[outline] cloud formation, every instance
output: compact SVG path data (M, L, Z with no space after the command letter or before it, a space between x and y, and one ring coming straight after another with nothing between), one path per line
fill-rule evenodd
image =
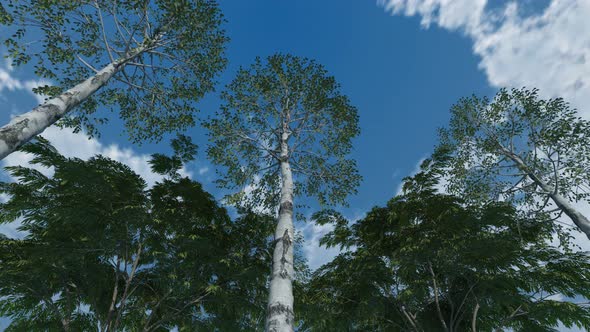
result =
M75 157L86 160L91 157L99 154L127 165L144 179L150 187L163 178L161 175L153 173L148 162L150 158L150 154L140 154L129 148L124 148L116 144L105 145L96 139L89 139L84 133L74 133L72 129L67 128L63 129L56 127L50 127L42 133L43 137L49 140L60 153L67 157ZM33 156L20 152L14 152L5 158L1 166L27 165ZM47 175L51 175L53 170L36 166L32 166ZM179 172L184 176L192 177L192 173L184 168Z
M35 80L25 80L23 81L13 77L13 68L11 65L11 60L7 58L2 69L0 66L0 97L5 90L11 92L21 90L26 91L36 98L37 102L40 103L44 101L44 96L33 93L32 89L41 86L49 84L49 82L45 80L41 79Z
M562 97L576 107L585 118L590 119L590 33L590 0L552 0L549 5L538 14L526 15L525 5L538 4L540 2L510 1L500 7L491 8L498 3L486 0L379 0L379 4L392 15L421 16L421 25L425 28L435 25L446 30L462 32L473 41L473 52L481 59L479 65L486 75L490 84L496 87L522 87L539 88L542 96L546 98Z
M302 249L308 263L308 265L311 270L315 270L325 264L333 260L333 258L342 252L339 247L334 247L328 248L320 246L319 242L322 237L334 230L334 226L332 224L318 225L313 222L309 222L303 226L303 233L305 237L305 241Z

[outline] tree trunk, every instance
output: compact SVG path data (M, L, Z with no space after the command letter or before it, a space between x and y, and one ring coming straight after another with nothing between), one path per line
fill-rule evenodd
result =
M526 173L529 178L539 186L542 190L546 192L556 205L562 211L572 220L579 230L586 234L590 240L590 220L572 206L568 200L557 192L554 188L546 183L531 170L519 156L502 147L503 154L505 155L517 164L520 169Z
M284 133L282 137L281 148L281 159L280 166L282 182L278 221L275 233L275 246L273 255L272 270L266 322L266 332L292 332L294 320L293 301L294 303L292 281L294 277L293 254L294 235L293 218L293 184L292 171L288 159L288 146L287 144L288 134Z
M551 194L550 196L555 203L574 223L579 229L586 234L590 240L590 221L585 216L572 206L568 200L562 196L558 194Z
M0 161L34 137L38 135L88 98L102 87L129 61L138 56L145 51L146 47L141 47L136 49L127 57L116 60L108 65L91 77L56 97L51 99L36 107L31 111L13 118L8 124L0 128Z

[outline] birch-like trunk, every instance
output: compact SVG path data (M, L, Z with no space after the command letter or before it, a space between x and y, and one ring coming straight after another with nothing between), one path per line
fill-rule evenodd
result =
M280 167L282 183L278 221L275 233L275 246L273 255L272 270L266 322L266 332L293 332L294 314L293 305L294 301L292 283L294 276L293 253L294 236L293 217L293 184L292 171L288 159L289 152L287 142L289 135L288 133L283 133L281 142Z
M129 61L141 54L145 48L138 48L128 57L120 59L111 63L98 72L93 76L56 97L48 100L31 111L13 118L8 124L0 128L0 161L34 137L38 135L88 98L102 87Z
M566 198L559 194L555 188L548 184L535 174L518 155L515 154L504 148L502 150L504 154L517 164L520 169L525 172L530 179L535 183L545 192L546 192L559 209L564 213L572 220L579 230L586 234L590 240L590 220L576 209Z

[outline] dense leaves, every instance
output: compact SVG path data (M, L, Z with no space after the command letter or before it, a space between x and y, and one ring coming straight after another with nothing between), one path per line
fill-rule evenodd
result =
M109 63L120 63L119 71L106 87L85 101L77 111L60 123L77 129L86 128L91 135L98 133L95 126L106 121L107 117L95 113L100 105L105 105L119 112L119 116L125 123L128 134L132 141L159 140L165 132L183 130L194 124L195 101L200 99L204 94L213 90L215 75L225 66L224 49L227 38L221 26L223 18L215 1L205 0L50 0L6 0L0 6L0 24L5 25L0 41L8 48L8 55L14 65L33 65L36 74L48 84L35 89L39 93L56 96L95 74Z
M335 78L329 75L324 67L311 60L288 55L277 55L269 56L265 61L259 58L248 69L241 69L222 94L223 104L216 117L205 122L212 143L207 152L213 162L225 167L225 173L221 175L220 185L227 188L241 190L248 185L253 186L247 197L238 196L234 199L248 198L250 205L274 209L277 205L280 186L279 167L280 160L288 161L294 174L296 194L318 198L322 204L343 204L347 195L355 192L360 180L355 161L346 158L352 147L352 139L359 134L357 110L340 91L340 87ZM281 141L283 132L288 135L288 154L281 157Z
M514 89L500 91L493 99L473 97L461 99L451 110L451 120L449 126L441 131L441 142L435 155L446 155L447 161L448 188L453 194L463 195L472 201L509 200L534 213L538 212L549 213L556 219L564 212L585 232L590 236L590 222L571 207L566 206L569 202L588 201L590 188L590 122L579 117L574 110L562 99L541 100L536 90Z
M0 316L8 316L12 321L7 331L86 330L123 330L164 331L176 326L180 331L211 330L227 331L252 330L260 327L264 320L270 242L274 221L272 217L246 213L232 221L225 210L196 182L179 176L173 166L171 174L148 190L144 180L123 164L100 156L85 161L62 156L42 137L37 143L24 145L23 150L34 155L33 164L50 166L53 174L48 176L32 168L18 166L7 169L18 182L1 184L0 191L11 198L0 206L0 222L21 221L19 230L26 235L21 239L0 237ZM191 143L181 137L173 143L177 154L168 161L190 158Z
M278 212L270 282L266 331L292 331L295 320L292 282L295 278L292 240L294 236L294 196L315 198L322 205L343 204L348 195L355 192L361 178L354 160L346 159L352 148L352 139L359 134L357 110L341 92L337 82L323 67L312 60L288 55L277 54L269 57L264 61L259 58L247 69L240 69L236 77L226 88L221 97L224 102L215 117L203 123L209 131L210 145L207 152L213 162L223 167L225 172L218 182L223 188L240 191L227 197L227 202L242 207Z
M560 300L564 297L590 297L590 260L587 254L561 250L548 244L553 231L551 223L523 217L509 203L490 203L482 207L468 204L454 196L438 194L434 186L437 182L435 174L425 171L407 180L405 195L395 197L384 207L377 207L370 211L364 219L352 224L334 211L325 211L315 215L319 223L332 223L336 228L321 240L326 246L341 246L349 249L316 271L307 287L307 294L301 306L305 329L317 331L489 331L509 328L515 331L554 331L560 321L569 326L590 327L590 307Z

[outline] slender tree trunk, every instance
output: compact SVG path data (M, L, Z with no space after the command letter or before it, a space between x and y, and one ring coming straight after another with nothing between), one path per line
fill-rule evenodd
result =
M134 50L129 56L117 60L111 63L96 73L96 74L56 97L48 100L27 113L18 116L14 118L6 125L0 128L0 161L34 137L38 135L88 98L102 87L129 61L138 56L145 51L146 47L141 47Z
M590 240L590 220L575 208L571 204L568 200L557 192L557 190L545 182L533 172L519 156L502 147L503 154L505 155L517 164L520 169L526 173L529 178L539 186L542 190L546 192L556 205L562 211L572 220L579 230L586 234Z
M106 84L109 79L117 72L118 68L116 64L111 63L95 75L60 95L47 101L36 107L31 111L18 116L13 119L6 125L0 129L0 159L4 158L34 137L42 132Z
M477 317L480 306L478 302L477 302L475 307L473 311L472 320L472 332L477 332L477 327L476 329L477 321Z
M549 195L555 203L574 223L580 230L586 234L590 240L590 220L587 218L570 204L568 200L558 194Z
M293 254L294 233L293 220L293 184L292 171L288 159L288 147L287 142L289 134L283 132L281 146L281 159L280 166L282 182L278 221L275 233L275 246L273 255L272 272L270 283L270 290L267 310L266 329L267 332L293 332L294 314L293 305L294 299L293 294L292 281L294 277Z

